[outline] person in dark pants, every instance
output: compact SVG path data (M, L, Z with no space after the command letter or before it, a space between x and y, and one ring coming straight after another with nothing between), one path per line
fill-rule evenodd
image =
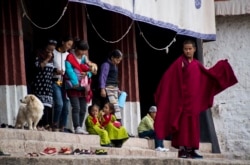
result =
M156 106L151 106L147 115L143 117L140 123L139 122L138 130L138 134L140 138L153 139L155 140L155 149L156 151L160 151L164 152L169 151L169 149L164 147L163 140L158 139L156 136L154 129L154 121L157 111L157 110Z
M80 65L85 64L89 64L90 62L88 58L88 52L89 46L87 42L83 40L77 40L79 41L75 41L75 45L74 49L67 57L65 63L65 76L64 78L65 84L69 84L66 87L67 94L70 100L70 101L72 108L72 120L74 129L76 134L87 134L89 133L82 128L84 119L85 117L87 106L86 93L86 89L81 84L81 79L86 76L90 79L92 77L92 73L89 71L82 71L80 67Z

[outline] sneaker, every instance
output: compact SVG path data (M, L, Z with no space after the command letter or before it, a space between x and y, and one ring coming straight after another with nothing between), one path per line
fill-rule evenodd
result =
M88 135L90 133L88 132L84 130L83 129L83 134Z
M166 148L158 147L154 150L157 151L164 152L168 151Z
M170 150L167 148L163 147L162 150L164 152L168 152Z
M75 129L75 133L78 134L90 134L88 132L84 130L79 126Z

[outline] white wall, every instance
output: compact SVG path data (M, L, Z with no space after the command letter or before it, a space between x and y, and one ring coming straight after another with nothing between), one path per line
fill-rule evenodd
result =
M2 123L14 126L16 122L16 118L18 111L20 103L20 99L22 99L27 93L27 87L25 86L6 85L1 85L0 88L0 124L2 124Z
M216 16L217 37L216 41L204 43L204 64L206 67L210 67L216 63L219 59L227 59L232 66L233 69L239 82L235 85L227 89L215 97L214 104L212 110L215 127L220 146L222 152L229 152L236 156L245 157L250 158L250 87L250 15L242 15L238 16Z

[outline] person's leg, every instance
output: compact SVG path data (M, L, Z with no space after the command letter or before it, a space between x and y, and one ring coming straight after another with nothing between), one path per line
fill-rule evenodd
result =
M153 130L147 130L149 131L145 131L138 134L138 135L140 138L144 138L149 137L147 138L153 139L155 136L155 134Z
M41 119L38 124L39 127L43 127L47 125L48 121L48 107L46 106L44 106L43 115Z
M115 109L115 115L118 121L119 120L121 122L122 122L121 119L122 121L121 116L121 110L118 103L118 89L119 91L118 87L108 86L110 87L106 87L106 91L109 102L113 104Z
M48 122L49 128L50 128L52 132L52 130L51 127L52 129L53 117L53 112L52 107L48 107Z
M204 157L198 153L198 149L194 148L187 148L187 153L190 158L197 159L201 159Z
M106 130L99 128L97 128L96 131L97 133L100 137L100 144L101 146L105 146L110 147L111 146L111 142L109 138L108 133Z
M179 131L176 133L172 135L172 146L179 149L178 156L178 157L183 158L194 158L196 157L195 150L193 149L198 149L200 140L199 115L194 115L190 116L189 114L183 113L180 119L179 126ZM202 158L202 155L201 157L197 156L197 157Z
M49 130L50 130L50 123L51 125L50 121L51 117L50 116L51 111L52 113L52 108L47 106L44 106L44 113L41 120L39 121L38 126L40 127L44 127L44 129Z
M54 109L53 123L53 127L58 128L59 126L59 121L61 114L63 106L63 101L62 96L61 87L60 87L55 83L53 83L53 93Z
M69 99L67 97L66 93L62 88L63 107L62 110L59 124L59 128L63 130L64 128L67 124L69 109L70 108Z
M155 148L159 148L157 147L163 148L163 140L160 140L156 138L154 139L155 143Z
M79 118L79 122L81 128L85 117L87 106L86 99L84 97L80 97L82 98L79 98L80 107Z
M123 140L112 140L112 142L113 146L117 148L121 148L123 143Z
M80 106L80 105L78 97L70 97L70 101L72 108L72 120L74 129L75 129L80 126L79 118Z

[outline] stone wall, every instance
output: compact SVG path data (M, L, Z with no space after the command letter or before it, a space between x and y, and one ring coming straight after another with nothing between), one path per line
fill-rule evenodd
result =
M250 150L250 15L240 15L238 16L216 16L216 22L217 36L215 41L204 43L204 64L206 67L210 67L216 63L220 59L228 59L237 77L239 82L235 85L227 89L215 97L212 109L214 123L220 146L222 152L229 152L236 156L247 157L249 158Z

